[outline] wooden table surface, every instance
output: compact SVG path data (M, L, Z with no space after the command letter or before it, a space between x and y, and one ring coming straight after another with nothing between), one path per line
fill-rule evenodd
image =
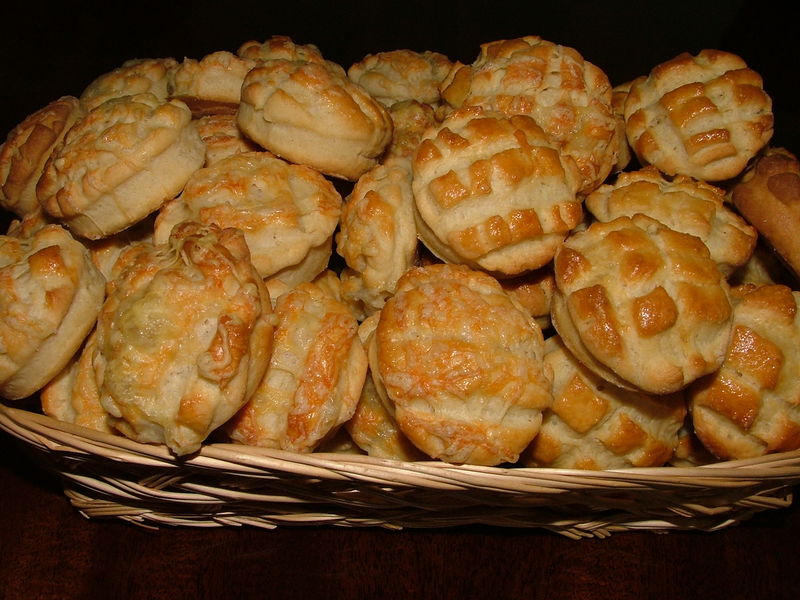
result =
M618 532L607 538L571 539L545 530L468 527L449 529L388 531L383 529L316 526L281 527L276 529L168 527L153 530L118 520L87 520L68 503L55 477L35 464L14 437L0 431L0 600L127 598L216 600L251 598L289 599L390 598L599 599L797 599L800 595L800 508L796 500L790 508L759 513L749 521L714 532Z

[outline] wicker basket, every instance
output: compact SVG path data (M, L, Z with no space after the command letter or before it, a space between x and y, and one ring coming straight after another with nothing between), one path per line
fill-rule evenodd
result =
M377 526L391 528L427 528L479 524L503 527L535 527L554 531L572 538L605 537L616 531L717 530L740 522L763 510L784 508L792 503L792 487L800 481L800 451L691 468L641 468L593 472L558 469L459 466L438 462L400 462L350 454L299 454L227 444L209 444L188 458L178 459L163 446L144 444L60 422L32 411L0 405L0 428L19 438L62 479L66 496L79 512L89 518L118 518L142 525L215 526L249 525L270 528L287 525Z

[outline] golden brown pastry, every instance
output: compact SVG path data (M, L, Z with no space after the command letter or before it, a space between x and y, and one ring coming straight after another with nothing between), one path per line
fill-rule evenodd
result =
M71 127L83 115L78 99L72 96L63 96L31 114L9 132L5 142L0 147L0 206L22 217L41 210L36 193L36 185L53 150Z
M705 447L719 459L741 459L800 448L800 381L797 376L800 365L798 346L800 339L800 293L782 285L747 285L735 289L733 331L724 361L718 371L696 382L688 391L694 431Z
M109 413L113 427L138 443L165 443L177 456L195 452L209 434L233 416L254 392L268 364L272 346L272 310L267 292L251 261L242 231L186 222L176 227L165 244L137 243L125 250L117 260L105 303L98 319L96 345L92 358L102 406Z
M411 160L428 129L437 125L437 119L433 108L429 105L412 100L398 102L387 108L393 124L393 132L391 140L385 152L382 162L386 162L389 158L404 158Z
M558 336L553 336L545 343L545 360L551 367L553 374L553 405L545 412L540 432L519 460L525 466L591 470L636 467L656 467L664 465L673 456L686 413L686 402L682 393L659 396L624 390L611 385L584 367L569 351Z
M499 282L505 291L513 296L520 304L534 319L543 331L551 326L551 306L555 288L555 281L551 262L546 266L517 277L499 280Z
M616 130L615 137L618 143L617 156L612 172L620 172L625 170L631 162L633 154L627 139L624 108L632 81L628 81L613 87L611 101L612 110L616 120Z
M747 164L772 137L774 120L771 100L765 91L760 75L748 67L739 56L722 50L704 49L696 55L684 53L654 67L649 74L632 81L624 109L627 139L641 164L651 164L669 175L680 174L711 182L730 179L741 173Z
M753 252L758 237L756 230L752 227L725 203L725 189L681 175L668 179L652 166L648 166L636 171L621 173L613 183L604 184L586 197L585 205L593 217L601 221L609 221L621 216L631 216L637 213L648 215L675 230L694 235L701 239L709 249L712 258L726 276L749 259Z
M239 125L245 134L266 149L292 162L310 166L334 177L353 181L378 162L392 136L392 121L386 109L359 86L348 79L342 72L325 64L313 62L273 59L262 63L248 72L241 89L241 102L237 115Z
M386 405L376 385L370 367L354 413L344 426L353 441L369 456L407 461L415 461L427 459L426 455L413 445L398 427L390 409ZM364 347L369 349L380 314L374 313L360 324L358 333Z
M525 36L519 38L489 42L481 45L478 57L469 66L457 62L442 85L442 96L452 108L478 105L510 115L523 114L530 116L543 129L549 140L559 151L572 158L578 166L581 176L580 190L585 193L603 182L616 163L619 144L617 137L617 121L612 108L611 84L603 71L585 59L573 48L553 43L536 36Z
M359 280L350 282L347 294L354 304L362 304L367 315L381 309L387 298L393 293L398 280L416 261L417 233L414 218L414 201L411 185L411 171L408 161L393 159L375 167L360 177L342 208L339 231L336 235L336 251L345 261L350 270L348 276Z
M358 324L345 305L313 283L302 283L278 298L275 305L276 324L273 351L269 366L256 391L247 403L225 427L232 440L242 444L301 452L311 452L352 416L363 386L367 370L367 357L358 335Z
M85 113L112 98L118 98L123 96L150 93L162 101L168 98L168 82L171 71L179 65L173 57L160 58L130 59L111 71L102 74L93 80L82 92L80 96L80 103Z
M452 66L452 61L442 53L431 51L419 52L407 49L396 49L367 55L359 61L350 66L347 72L349 78L361 86L377 100L388 107L398 102L413 100L436 107L441 102L440 85L448 74Z
M274 60L279 59L284 60L314 62L323 64L327 62L317 46L313 44L296 44L289 36L279 35L274 35L261 42L254 40L249 40L241 44L237 51L237 55L241 58L258 61Z
M739 212L758 230L762 237L778 254L796 275L800 274L800 240L797 235L798 225L800 221L800 162L795 155L784 148L770 148L757 158L731 190L730 199Z
M554 326L571 352L592 371L620 388L667 395L682 389L697 378L715 371L722 364L731 329L732 311L728 284L702 241L695 236L675 231L646 215L636 214L606 222L594 222L585 230L569 237L556 254L554 263L556 288L551 310Z
M197 129L206 149L204 166L208 167L222 159L237 153L258 151L262 149L254 142L245 136L239 128L234 114L212 114L199 117L192 122Z
M242 85L246 74L258 63L253 60L241 57L226 51L217 51L203 57L199 60L186 58L174 68L169 71L168 84L169 97L184 101L195 117L213 114L226 114L235 115L239 105Z
M0 396L14 400L28 397L42 388L69 362L93 327L104 298L105 280L92 263L88 251L61 226L49 223L28 231L24 228L13 228L10 235L0 236L0 362Z
M440 125L425 135L414 158L412 187L415 200L418 233L423 243L439 258L452 263L461 263L490 272L499 277L514 276L547 264L570 230L580 222L583 216L582 202L577 196L580 178L575 162L552 145L545 134L532 118L523 115L511 116L473 106L452 112Z
M262 278L276 276L291 284L311 280L325 269L332 251L332 238L340 216L342 198L331 182L312 168L291 164L267 152L237 153L192 174L179 196L163 205L156 218L154 228L154 241L158 244L165 242L175 224L189 220L226 227L237 227L243 231L249 247L252 261Z
M500 286L490 275L461 265L437 264L411 269L400 279L396 292L383 307L374 335L374 360L370 359L379 393L387 398L397 425L413 444L430 457L448 462L487 465L513 463L538 432L543 410L550 404L550 373L543 361L544 340L537 324Z
M91 111L73 126L52 154L37 185L37 196L46 213L62 222L75 234L90 239L99 239L121 231L142 220L179 192L191 174L203 164L206 149L195 128L190 126L191 114L187 106L178 100L162 101L150 93L108 100Z
M41 406L44 413L62 422L70 423L107 433L117 433L113 427L111 417L101 404L99 391L92 361L96 340L96 332L92 331L81 350L70 361L60 373L51 380L40 391Z

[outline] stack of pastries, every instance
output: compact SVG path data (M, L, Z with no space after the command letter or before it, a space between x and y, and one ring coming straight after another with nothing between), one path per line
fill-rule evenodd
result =
M434 51L392 50L368 55L348 68L328 59L317 46L278 35L193 59L137 58L95 78L79 96L60 97L16 125L0 148L0 205L16 217L0 240L0 396L9 401L37 396L46 416L145 443L162 444L181 457L217 440L295 452L353 452L402 461L438 460L459 464L600 469L699 464L800 449L800 290L800 244L792 231L800 222L800 165L790 150L770 146L775 119L761 77L738 56L718 49L680 55L628 82L615 82L576 50L533 35L484 43L469 65Z

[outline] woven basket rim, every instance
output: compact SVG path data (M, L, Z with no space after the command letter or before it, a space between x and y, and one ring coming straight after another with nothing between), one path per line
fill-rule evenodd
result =
M501 466L495 467L454 464L434 460L410 462L345 453L299 453L227 443L209 443L192 455L178 458L163 445L139 443L124 437L89 429L23 409L0 404L0 428L28 443L50 452L71 452L134 464L175 467L196 467L246 475L276 469L291 474L310 477L362 479L396 485L402 484L440 489L451 487L472 487L512 492L539 491L538 487L574 485L631 488L663 484L693 487L742 486L754 482L774 481L778 484L793 485L800 482L800 450L770 454L759 457L690 467L635 467L594 471L544 467Z

